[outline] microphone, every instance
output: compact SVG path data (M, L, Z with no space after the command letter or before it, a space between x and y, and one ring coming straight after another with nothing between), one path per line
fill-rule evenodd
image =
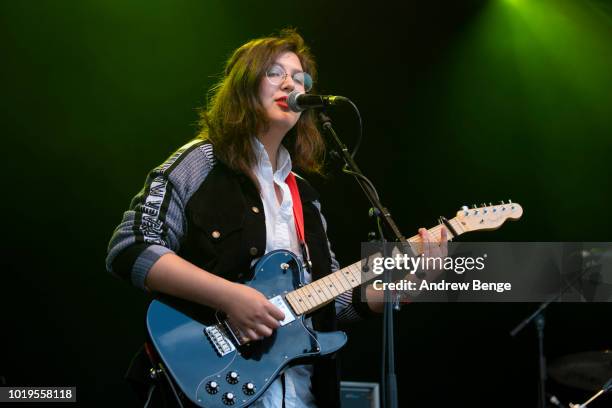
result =
M323 95L316 95L308 94L295 90L288 95L287 104L290 110L296 112L301 112L307 109L323 107L334 105L339 102L344 102L349 100L343 96Z

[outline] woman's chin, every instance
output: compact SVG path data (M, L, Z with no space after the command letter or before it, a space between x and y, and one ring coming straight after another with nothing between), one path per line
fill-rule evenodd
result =
M284 116L276 115L270 118L270 127L275 129L282 130L287 132L294 127L297 122L297 118L293 116L286 115Z

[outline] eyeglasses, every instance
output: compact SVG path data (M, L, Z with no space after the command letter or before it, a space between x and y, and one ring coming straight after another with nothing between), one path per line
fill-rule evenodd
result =
M269 68L266 72L266 76L268 80L271 84L276 86L280 85L284 82L288 75L285 70L281 65L276 64ZM292 79L295 84L306 92L310 91L312 89L313 83L312 77L308 73L304 72L297 72L291 76Z

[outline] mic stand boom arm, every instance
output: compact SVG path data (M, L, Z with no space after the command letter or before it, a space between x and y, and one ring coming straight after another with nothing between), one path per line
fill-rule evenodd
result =
M398 228L387 209L381 203L376 192L371 184L363 174L349 152L348 148L339 138L332 126L331 119L322 112L318 114L324 130L330 135L342 157L346 166L345 172L353 175L367 197L375 211L377 216L382 219L385 224L393 234L397 242L407 242L405 238Z
M382 220L395 237L397 242L408 242L398 228L387 209L381 203L373 185L362 173L346 146L340 139L333 128L329 117L320 111L319 116L324 130L333 140L345 163L344 172L353 175L370 202L379 221ZM383 400L383 407L390 408L398 408L397 382L395 371L394 333L393 320L394 301L389 290L385 289L384 297L383 332L383 360L382 364ZM379 227L381 242L385 242L382 229ZM389 271L385 271L386 282L390 281Z

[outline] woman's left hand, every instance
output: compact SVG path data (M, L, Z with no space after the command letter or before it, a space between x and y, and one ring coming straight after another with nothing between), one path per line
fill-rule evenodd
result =
M437 257L444 258L448 255L448 248L447 241L448 243L447 231L445 227L442 227L439 240L437 240L432 236L428 230L424 228L420 228L418 231L420 237L421 237L423 245L423 253L424 257L439 258Z

